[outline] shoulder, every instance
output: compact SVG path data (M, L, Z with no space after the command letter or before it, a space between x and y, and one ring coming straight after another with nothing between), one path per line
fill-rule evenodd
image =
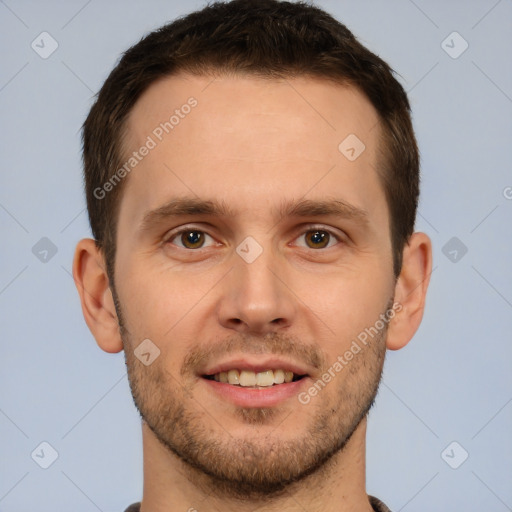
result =
M391 512L389 508L381 501L379 499L372 496L368 496L371 505L375 512Z
M135 503L129 506L125 511L126 512L140 512L140 501L139 503Z

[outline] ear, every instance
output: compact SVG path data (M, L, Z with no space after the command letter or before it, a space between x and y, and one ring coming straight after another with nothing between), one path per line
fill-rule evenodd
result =
M98 344L105 351L111 353L120 352L123 348L118 319L110 286L102 251L98 248L95 241L91 239L83 239L77 244L73 264L73 277L80 297L83 314L87 324Z
M432 269L432 248L430 238L424 233L417 232L412 235L404 248L403 255L402 269L395 286L395 301L397 313L389 323L386 345L389 350L396 350L402 348L410 341L420 325L425 307L425 299Z

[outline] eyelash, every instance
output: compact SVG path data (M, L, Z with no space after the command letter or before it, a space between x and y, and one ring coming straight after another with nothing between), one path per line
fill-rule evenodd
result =
M316 231L327 233L332 237L338 242L342 242L342 237L331 230L327 229L322 226L311 225L301 232L294 240L308 233ZM172 239L173 240L177 238L184 233L196 231L204 234L209 237L213 239L213 237L203 230L195 228L193 225L189 227L183 228L176 232L172 233L164 240L164 244L172 243ZM196 249L192 249L185 247L175 246L181 249L193 252L197 252L207 248L202 246ZM333 246L329 246L316 249L310 247L306 247L302 246L303 248L310 249L313 251L317 251L321 249L328 249ZM329 244L331 241L329 239Z

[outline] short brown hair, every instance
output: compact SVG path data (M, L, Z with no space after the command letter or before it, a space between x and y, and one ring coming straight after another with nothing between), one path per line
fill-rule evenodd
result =
M218 74L247 74L264 78L277 79L308 76L355 87L367 97L378 113L382 126L382 152L384 157L377 170L383 185L390 213L390 229L395 277L400 273L403 249L413 231L419 194L419 154L410 116L410 107L406 93L394 76L388 64L360 44L347 28L324 11L307 3L270 0L234 0L230 2L217 2L153 31L125 53L102 86L83 126L83 159L87 204L91 228L97 244L104 252L109 278L113 284L117 221L123 181L98 200L96 191L111 179L122 164L122 143L127 117L139 97L156 80L182 71L197 75Z

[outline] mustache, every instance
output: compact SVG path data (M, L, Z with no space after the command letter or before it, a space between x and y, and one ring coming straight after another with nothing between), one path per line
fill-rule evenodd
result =
M306 344L295 337L278 333L269 333L261 337L245 334L236 334L222 340L200 345L191 349L184 360L180 372L182 377L194 372L196 368L206 365L210 361L215 360L230 354L242 354L253 355L264 354L281 355L313 367L318 370L326 366L326 358L324 354L319 348L312 345Z

